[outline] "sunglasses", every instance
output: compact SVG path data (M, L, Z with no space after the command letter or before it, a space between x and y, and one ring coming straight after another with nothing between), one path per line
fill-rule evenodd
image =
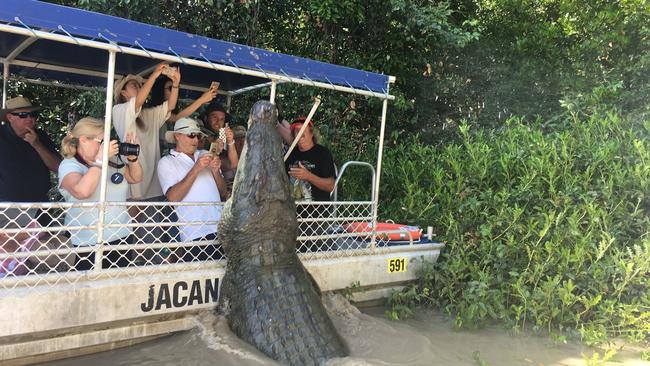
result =
M93 138L93 140L99 143L100 144L104 143L103 142L103 139L95 138Z
M195 138L199 139L203 136L200 134L192 133L190 134L186 134L185 136L191 139L195 139Z
M13 112L9 114L11 114L18 117L23 119L28 117L30 116L34 118L36 118L39 116L39 112L35 111L30 111L32 112Z

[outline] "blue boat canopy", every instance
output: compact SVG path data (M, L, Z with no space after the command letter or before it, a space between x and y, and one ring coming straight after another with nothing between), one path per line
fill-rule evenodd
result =
M157 55L175 56L182 65L182 83L186 89L203 90L214 80L221 82L220 90L229 94L236 94L244 90L267 84L273 79L321 86L330 85L332 89L344 89L388 97L388 84L392 81L389 76L326 63L168 29L93 12L32 0L2 0L0 10L0 61L5 65L10 65L11 74L29 79L50 80L66 84L104 87L108 61L106 50L84 45L83 40L118 46L115 68L116 75L136 74L147 75L159 61ZM67 37L68 42L62 42L44 34ZM22 29L21 33L11 30Z

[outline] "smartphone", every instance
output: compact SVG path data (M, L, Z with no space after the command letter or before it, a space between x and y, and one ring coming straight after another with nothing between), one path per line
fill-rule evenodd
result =
M216 81L213 81L210 86L211 90L213 88L218 89L220 85L220 82Z
M216 157L219 153L219 144L216 142L212 142L210 145L209 153Z
M162 74L170 78L171 78L175 75L177 71L177 67L173 66L166 66L168 67L164 67L162 71Z

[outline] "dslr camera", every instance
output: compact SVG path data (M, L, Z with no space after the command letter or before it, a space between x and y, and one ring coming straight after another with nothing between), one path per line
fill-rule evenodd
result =
M119 142L118 153L119 155L126 156L139 156L140 149L140 145L138 144L133 144L125 142Z

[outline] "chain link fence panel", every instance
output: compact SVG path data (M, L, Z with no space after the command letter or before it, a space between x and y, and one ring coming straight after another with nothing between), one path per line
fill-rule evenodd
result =
M181 271L196 268L197 263L213 262L217 265L225 265L225 253L217 241L218 221L182 221L186 217L219 217L224 203L206 202L171 203L167 202L105 202L103 206L99 203L50 203L30 204L0 203L0 289L23 288L34 288L62 283L73 284L81 279L124 277L154 276L160 273ZM385 253L389 242L380 234L376 235L372 230L357 231L355 223L371 223L373 202L298 202L296 206L298 219L297 251L302 259L344 257L372 253ZM103 209L105 222L100 226L99 217Z

